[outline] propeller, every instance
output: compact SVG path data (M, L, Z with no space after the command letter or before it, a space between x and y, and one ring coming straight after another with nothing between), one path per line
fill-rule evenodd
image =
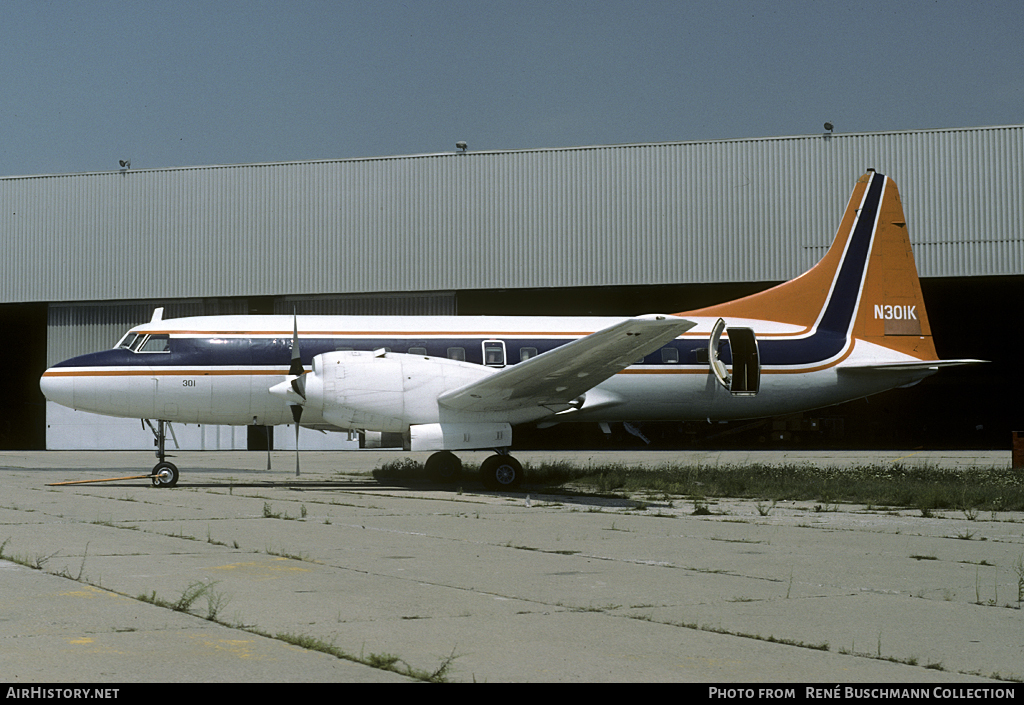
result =
M300 397L302 401L297 403L291 403L290 408L295 425L296 478L300 475L299 444L300 421L306 397L305 390L305 373L301 361L301 355L297 325L297 313L293 312L293 329L291 362L289 370L289 374L292 391Z
M283 398L289 406L295 425L296 449L296 476L300 476L299 449L299 426L306 398L305 387L306 389L305 371L301 362L301 355L297 324L297 315L293 313L293 333L291 345L291 362L286 380L270 388L270 393Z

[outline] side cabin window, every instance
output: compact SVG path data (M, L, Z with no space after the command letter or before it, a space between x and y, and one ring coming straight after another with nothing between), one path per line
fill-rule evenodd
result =
M424 347L409 347L408 350L408 354L415 355L427 356L427 349Z
M679 352L677 348L671 347L666 347L661 349L661 359L662 363L671 364L679 363Z
M149 335L136 350L136 352L145 353L164 353L169 352L169 335L165 334Z
M499 340L486 340L482 342L483 350L483 357L485 366L500 367L504 367L506 363L505 360L505 346L503 341Z
M447 357L450 359L460 361L466 361L466 355L465 348L461 347L448 347L447 350Z
M537 356L539 350L535 347L520 347L520 362L524 361L533 357Z

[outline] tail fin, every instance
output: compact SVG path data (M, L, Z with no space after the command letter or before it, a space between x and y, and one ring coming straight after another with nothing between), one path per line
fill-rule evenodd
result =
M798 278L758 293L735 301L681 314L688 317L699 316L772 320L803 326L809 332L819 330L854 336L924 360L935 360L936 356L898 189L892 180L872 170L858 179L834 241L820 262Z

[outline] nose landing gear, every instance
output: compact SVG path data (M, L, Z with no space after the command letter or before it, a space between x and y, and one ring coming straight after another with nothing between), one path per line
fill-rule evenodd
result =
M170 488L176 486L179 478L179 471L173 463L166 461L165 443L166 431L170 428L170 424L162 420L158 420L155 429L151 421L145 420L153 432L155 437L154 444L156 448L156 456L158 460L150 475L153 487L162 488ZM173 438L173 429L171 432Z

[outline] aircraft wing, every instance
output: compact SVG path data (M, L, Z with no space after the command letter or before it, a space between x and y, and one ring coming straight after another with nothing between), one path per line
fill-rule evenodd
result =
M695 326L694 322L674 316L651 315L626 320L522 362L505 368L485 378L447 392L438 397L439 404L450 409L474 412L490 412L542 405L555 413L573 407L571 403L584 393Z

